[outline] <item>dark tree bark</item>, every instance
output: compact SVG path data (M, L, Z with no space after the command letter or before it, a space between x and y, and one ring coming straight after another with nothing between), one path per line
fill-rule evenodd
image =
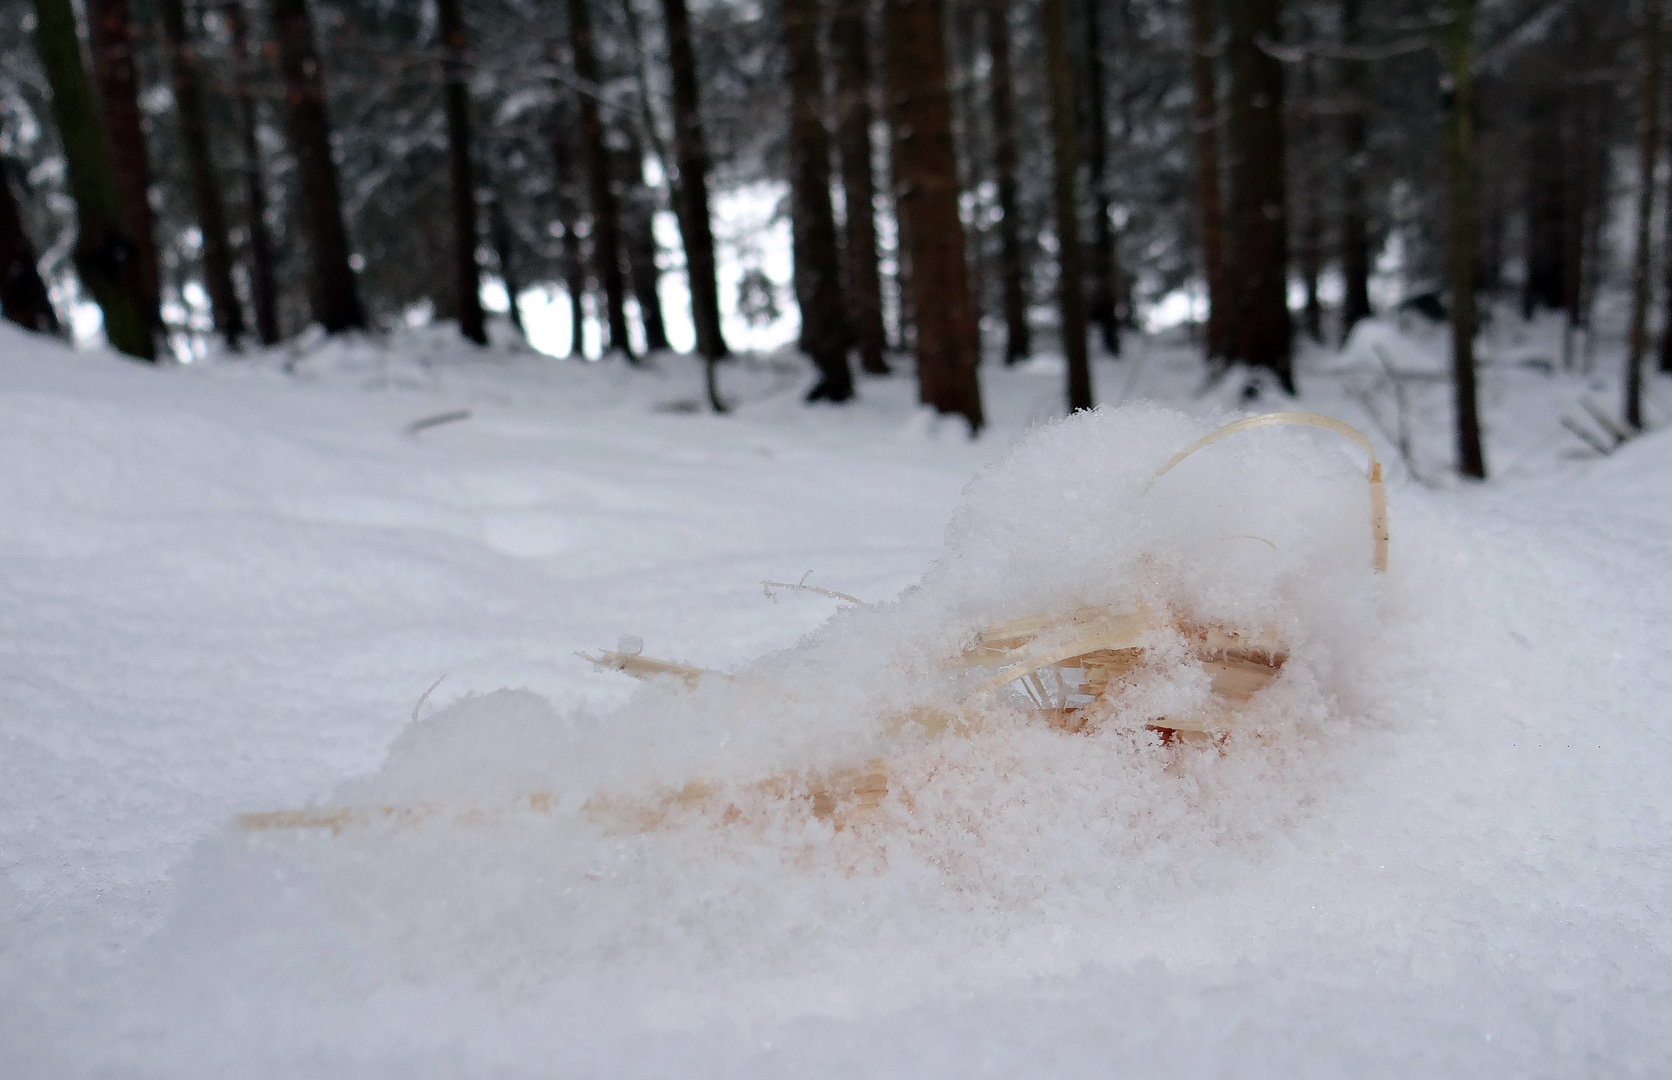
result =
M591 237L593 272L605 294L610 349L621 352L627 360L637 362L630 345L625 310L625 293L618 211L611 181L611 167L597 95L601 88L587 0L567 0L574 68L581 85L578 95L581 149L585 165L592 222Z
M277 345L282 338L277 309L277 281L273 246L266 218L268 205L264 168L257 135L257 104L252 86L254 76L249 66L259 62L260 52L249 49L245 13L241 3L231 2L225 8L233 54L240 67L237 89L239 121L244 160L246 226L248 231L250 290L255 313L257 337L263 346Z
M1304 288L1303 327L1308 337L1316 343L1323 344L1322 321L1322 308L1319 288L1323 257L1323 218L1321 202L1317 195L1323 188L1321 161L1324 148L1314 126L1309 122L1299 149L1302 155L1301 175L1303 187L1308 194L1303 203L1299 230L1300 260ZM1316 102L1318 90L1314 65L1310 56L1301 60L1302 95L1308 109Z
M1342 207L1339 225L1340 261L1345 286L1341 319L1341 340L1345 342L1355 324L1372 314L1368 290L1370 267L1370 248L1365 176L1368 165L1368 108L1365 61L1349 56L1341 61L1339 72L1340 95L1346 107L1341 123L1344 164L1342 172ZM1361 0L1342 0L1341 25L1343 42L1350 47L1361 44L1360 21Z
M782 0L781 16L791 101L790 127L792 230L795 290L801 315L800 347L819 369L819 380L807 395L808 400L848 401L853 395L853 381L847 358L849 339L840 286L840 259L830 195L830 141L822 119L823 74L818 51L819 14L817 0Z
M145 290L140 280L136 244L125 227L122 203L91 80L83 63L74 12L69 0L36 0L36 43L51 90L53 112L63 146L68 183L77 211L78 234L73 258L82 286L95 298L103 313L105 334L113 347L140 360L155 360L155 311L145 308Z
M219 180L213 158L194 41L186 23L183 0L160 0L159 7L170 55L175 103L181 127L182 144L202 237L205 286L211 302L214 325L231 349L237 349L245 330L244 315L232 279L233 258Z
M1196 160L1198 224L1203 273L1208 295L1208 312L1205 331L1205 354L1211 362L1229 356L1227 321L1229 305L1225 275L1224 228L1220 170L1220 135L1222 124L1218 104L1216 59L1221 50L1218 25L1219 0L1191 0L1193 53L1192 58L1193 112Z
M476 185L474 172L468 80L469 71L468 38L459 0L437 0L438 19L444 54L445 105L448 133L453 235L451 247L456 316L462 337L481 345L487 344L485 317L480 301L480 273L477 261Z
M567 109L559 108L555 118L553 144L556 192L556 207L562 231L560 239L560 263L569 300L572 331L569 356L575 359L584 359L584 297L588 287L585 258L579 228L582 184L576 167L577 149L569 138L575 127Z
M304 212L298 215L305 224L312 260L311 305L314 318L329 334L364 328L367 322L350 260L350 245L344 221L338 176L332 153L323 74L315 48L313 26L305 0L270 0L271 17L278 40L280 61L288 101L290 136L300 175Z
M1453 0L1454 23L1450 31L1449 69L1450 83L1447 123L1447 146L1449 221L1449 249L1454 397L1459 470L1466 477L1485 479L1486 471L1478 417L1473 339L1476 327L1474 281L1475 223L1473 169L1473 95L1472 64L1474 21L1474 0Z
M1636 205L1634 261L1624 410L1626 422L1638 431L1644 427L1642 408L1645 356L1648 350L1648 310L1650 301L1652 252L1651 228L1656 193L1655 170L1660 151L1661 87L1663 68L1662 0L1647 0L1644 6L1642 36L1646 55L1640 91L1638 186Z
M989 97L994 138L994 170L1000 214L999 228L1000 244L999 269L1002 307L1006 326L1005 363L1016 363L1031 355L1031 339L1027 316L1027 294L1025 282L1028 269L1024 249L1018 183L1018 155L1015 120L1014 81L1010 49L1009 0L983 0L990 65Z
M138 74L135 62L135 32L128 0L88 0L89 36L95 78L99 91L106 140L116 177L124 223L133 242L142 304L148 319L160 330L160 291L154 216L149 200L150 175L139 98Z
M711 403L716 411L724 411L714 389L713 363L728 354L720 323L716 268L707 183L708 153L701 117L696 64L690 33L690 22L685 0L661 0L668 46L672 104L674 116L674 154L679 172L674 194L680 205L679 221L687 268L697 352L707 360Z
M1092 409L1094 402L1088 352L1083 263L1079 225L1077 182L1078 158L1072 68L1064 0L1043 0L1042 7L1053 153L1054 204L1058 246L1058 294L1063 348L1068 367L1067 400L1070 411Z
M1291 353L1291 324L1287 301L1288 254L1283 72L1280 60L1260 46L1280 40L1279 0L1231 0L1231 131L1234 150L1231 161L1233 238L1228 282L1236 291L1231 328L1232 359L1271 370L1287 392L1294 393Z
M886 335L883 318L874 205L876 190L872 156L871 130L874 114L871 97L872 74L865 0L837 0L830 19L838 117L837 138L846 211L843 250L848 323L865 372L885 375L891 371L885 359Z
M1551 95L1534 103L1528 121L1526 143L1525 269L1522 302L1523 316L1530 319L1538 310L1558 310L1563 307L1565 292L1568 216L1560 125L1561 104Z
M0 316L26 329L48 334L59 333L59 322L37 265L37 254L24 226L22 215L6 176L8 162L0 158Z
M631 288L638 305L648 352L667 351L669 346L659 292L660 269L657 263L657 245L654 233L655 195L645 183L643 175L643 150L634 134L629 131L627 148L615 156L615 172L620 182L623 196L621 203Z
M957 161L953 141L941 0L883 0L883 32L893 156L894 196L911 296L916 334L915 346L921 400L941 412L963 415L974 434L985 424L976 367L979 360L979 327L969 284L959 206Z
M1085 145L1092 237L1087 284L1089 298L1087 314L1089 322L1098 326L1104 350L1109 356L1119 356L1121 349L1120 331L1122 319L1116 239L1110 218L1107 169L1108 125L1103 59L1101 53L1103 41L1100 0L1087 0L1083 4L1087 84L1084 92L1087 126Z
M504 208L503 198L496 186L489 204L489 230L500 277L506 291L508 300L508 316L519 335L527 337L518 301L522 286L515 258L513 233Z

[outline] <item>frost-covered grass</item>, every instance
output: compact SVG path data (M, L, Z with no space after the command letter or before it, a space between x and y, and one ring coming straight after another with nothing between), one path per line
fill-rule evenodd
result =
M992 429L979 441L915 408L909 377L866 383L854 408L802 408L806 369L768 357L726 367L733 416L702 414L698 365L670 356L650 373L502 352L474 358L436 332L158 372L0 332L0 1070L7 1076L899 1075L1586 1075L1658 1071L1672 1055L1663 1017L1672 1006L1672 739L1665 648L1672 601L1672 443L1653 435L1592 462L1556 422L1586 394L1611 405L1613 388L1525 364L1552 351L1547 327L1491 340L1483 381L1491 460L1506 476L1481 490L1450 482L1443 339L1418 327L1366 326L1346 354L1305 353L1301 403L1366 428L1390 465L1394 561L1386 577L1371 575L1361 459L1315 432L1258 431L1204 451L1150 488L1154 468L1245 399L1240 375L1208 388L1184 343L1140 338L1126 360L1096 366L1100 399L1127 406L1057 424L1059 363L983 371ZM936 664L988 621L1067 604L1180 604L1201 618L1280 629L1293 656L1260 715L1263 734L1175 766L1131 721L1069 736L999 710L978 737L929 744L885 720L942 692ZM644 836L611 833L576 810L592 791L653 791L698 776L742 785L783 768L837 766L878 754L901 760L912 798L843 833L781 808L740 829L699 814ZM235 813L328 802L499 805L538 789L557 793L554 810L329 832L244 834ZM573 655L639 634L647 652L745 676L685 691L599 672ZM1129 707L1126 722L1196 694L1183 667ZM759 585L808 578L874 602L859 609ZM412 422L463 409L471 416L408 434Z

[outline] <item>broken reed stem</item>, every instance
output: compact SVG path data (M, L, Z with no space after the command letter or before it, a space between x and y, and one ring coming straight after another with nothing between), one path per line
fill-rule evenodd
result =
M772 589L779 588L803 592L813 593L836 599L847 601L856 605L863 605L864 601L848 593L800 583L789 583L763 580L761 583L766 596L775 599Z

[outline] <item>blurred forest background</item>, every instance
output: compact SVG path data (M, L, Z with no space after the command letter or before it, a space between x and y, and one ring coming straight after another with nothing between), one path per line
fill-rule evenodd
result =
M371 332L435 319L482 343L496 311L521 328L533 305L567 329L554 351L589 355L691 350L714 370L742 328L788 324L819 376L808 398L844 402L862 375L914 370L923 402L982 426L978 364L1063 354L1069 408L1092 406L1091 359L1120 355L1123 335L1170 323L1199 333L1209 373L1255 367L1292 391L1297 340L1338 345L1362 318L1397 305L1451 325L1459 469L1480 476L1471 345L1482 318L1561 318L1565 367L1591 364L1598 295L1624 297L1625 423L1640 426L1644 372L1672 368L1672 341L1654 337L1671 297L1654 254L1668 226L1655 198L1665 137L1661 0L345 0L0 0L0 291L6 317L47 334L87 328L95 303L112 346L146 360L273 345L309 333Z

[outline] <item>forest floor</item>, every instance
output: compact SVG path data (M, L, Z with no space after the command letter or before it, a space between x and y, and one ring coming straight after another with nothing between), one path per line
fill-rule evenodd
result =
M1157 441L1116 460L1122 412L1061 424L1061 361L982 369L990 426L980 438L917 407L910 373L864 382L852 407L803 407L809 369L789 357L744 357L721 370L729 416L705 413L697 363L664 355L649 369L572 363L506 348L475 355L435 330L155 371L0 328L0 1074L11 1076L424 1076L1615 1075L1664 1072L1672 1054L1672 664L1672 439L1654 433L1601 456L1561 423L1613 445L1596 411L1618 414L1614 382L1562 371L1552 333L1505 329L1482 348L1490 484L1453 480L1443 334L1392 320L1364 327L1349 350L1303 352L1298 404L1239 374L1206 386L1199 357L1183 339L1134 337L1124 359L1095 364L1098 398L1112 408L1147 400L1203 418L1292 406L1331 413L1366 430L1389 465L1394 557L1383 600L1345 611L1380 627L1350 681L1320 684L1341 729L1278 770L1224 780L1217 812L1163 791L1164 811L1132 806L1127 773L1066 775L1023 754L1012 767L1040 784L1021 807L1004 771L971 773L1009 797L1014 820L998 821L974 798L948 833L866 865L819 862L828 834L753 846L696 828L671 838L600 838L562 814L501 823L247 836L231 824L239 813L344 801L358 791L516 789L520 768L584 757L600 785L686 735L637 722L650 704L632 681L576 657L638 635L648 653L723 671L814 637L838 605L818 594L763 595L762 580L805 581L909 614L914 587L965 556L982 521L1019 522L1171 451ZM1052 568L1097 565L1080 524L1127 512L1115 504L1043 529L1024 567L1044 596L1093 587ZM983 469L1043 437L1074 446L1087 453L1027 475ZM1283 509L1288 492L1254 482L1228 494ZM1027 480L997 504L977 475ZM704 715L691 737L732 738L727 719ZM911 854L956 842L956 860Z

